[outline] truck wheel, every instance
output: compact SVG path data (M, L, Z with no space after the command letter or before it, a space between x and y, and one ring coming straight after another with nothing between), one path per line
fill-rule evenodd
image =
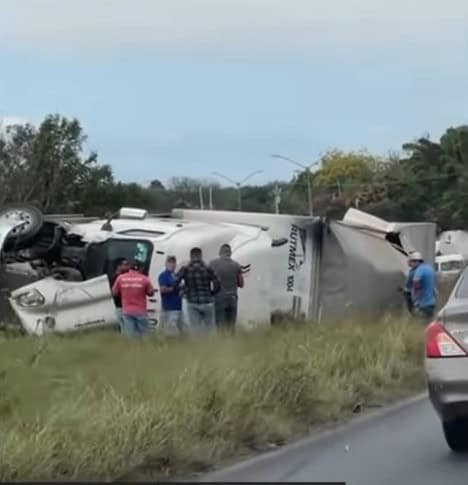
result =
M43 224L43 217L41 212L37 209L33 207L17 204L19 205L11 205L0 209L0 218L12 219L23 222L23 224L16 228L12 229L7 239L7 244L13 244L18 247L35 237L41 229Z

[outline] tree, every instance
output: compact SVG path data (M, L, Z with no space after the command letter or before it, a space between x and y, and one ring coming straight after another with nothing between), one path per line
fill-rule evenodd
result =
M2 186L6 188L2 195L1 203L18 202L33 203L46 212L55 211L69 211L80 205L83 199L82 190L86 191L91 179L101 176L109 178L109 170L98 169L96 154L83 155L83 143L87 140L77 119L69 120L58 115L50 115L45 118L37 130L31 125L10 127L0 146L0 165Z
M368 193L368 187L371 183L378 168L383 164L384 160L372 155L365 151L353 151L347 152L335 149L324 154L321 159L321 168L311 175L311 180L315 214L333 217L341 217L349 206L359 201L362 195ZM305 202L307 194L307 182L308 172L304 170L292 183Z
M377 171L374 181L374 193L377 187L381 188L381 194L366 206L366 210L388 219L411 221L435 221L441 229L468 227L468 212L465 208L468 194L468 127L449 128L438 142L430 140L428 136L420 138L403 146L403 157L393 157L381 172Z
M321 168L314 178L314 187L322 189L329 189L341 191L345 190L349 187L353 192L361 186L371 181L380 160L366 152L346 152L339 150L333 150L326 153L321 159Z
M27 200L31 191L31 177L34 181L34 175L30 170L30 160L32 159L33 145L35 137L35 130L31 125L16 125L7 127L5 133L0 136L0 206L6 203Z
M386 219L396 221L436 221L441 229L468 229L468 126L448 128L438 142L425 136L404 145L402 155L392 154L386 157L377 157L365 151L330 150L321 159L321 168L314 173L302 172L289 183L281 183L281 213L308 214L307 177L311 178L315 214L340 218L349 206L354 206ZM146 188L139 184L118 182L114 178L110 164L99 164L97 154L83 151L86 137L78 120L49 114L37 128L28 124L8 127L0 133L0 205L17 202L24 202L36 205L45 212L82 212L88 215L103 215L125 206L141 207L153 212L167 212L176 207L199 208L201 186L204 204L208 204L210 189L215 208L221 210L236 210L238 192L235 187L224 187L212 180L187 177L172 177L166 187L156 178ZM242 187L243 209L247 211L272 212L274 208L273 184Z
M151 181L149 187L152 190L165 190L165 188L163 184L160 180L156 179L155 179Z

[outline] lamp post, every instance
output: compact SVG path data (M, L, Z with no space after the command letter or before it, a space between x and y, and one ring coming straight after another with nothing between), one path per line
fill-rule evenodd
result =
M289 162L297 166L302 168L307 174L307 185L308 199L309 215L313 217L313 201L312 197L311 176L311 169L316 166L320 165L320 162L315 162L311 164L307 165L292 159L288 157L277 154L273 154L272 157L273 158L284 160Z
M251 173L243 179L239 181L237 181L219 172L212 172L212 174L216 176L224 179L232 184L236 187L238 196L238 210L240 211L242 207L242 200L241 191L242 187L249 179L258 174L263 173L263 171L262 170L258 170Z

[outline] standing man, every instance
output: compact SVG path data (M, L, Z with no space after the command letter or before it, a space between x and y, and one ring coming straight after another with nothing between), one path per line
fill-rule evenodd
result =
M214 259L210 264L210 268L212 268L220 282L220 291L215 297L215 308L216 322L219 328L223 328L232 332L234 331L237 318L238 294L238 288L243 288L244 282L240 264L232 259L232 251L229 244L223 244L220 249L218 258Z
M190 262L185 266L181 268L176 277L178 287L183 281L184 285L184 294L187 301L187 307L189 323L192 330L198 332L215 331L214 297L220 289L220 285L217 277L213 270L204 263L201 248L192 248L190 252Z
M121 258L117 261L116 268L114 274L111 279L110 283L111 289L112 289L117 279L120 275L129 271L130 265L129 261L125 258ZM116 295L118 296L114 296L114 302L117 312L121 333L123 333L123 329L122 306L122 300L120 295Z
M114 296L121 296L122 303L123 333L129 337L142 337L146 332L148 327L147 318L147 296L152 296L155 291L150 279L143 273L143 263L139 261L134 261L129 271L120 275L115 282L112 291Z
M408 261L409 271L403 292L405 297L406 302L409 313L414 314L414 307L412 297L413 285L413 281L415 269L414 264L409 258Z
M161 296L161 321L164 332L171 335L179 333L180 334L184 333L182 310L182 299L180 295L180 290L177 284L175 273L177 263L175 256L168 256L166 260L166 269L160 274L158 279Z
M436 307L436 275L432 266L424 262L422 255L418 252L414 252L410 254L409 261L410 266L414 271L412 277L412 301L417 315L426 322L428 322L433 318Z

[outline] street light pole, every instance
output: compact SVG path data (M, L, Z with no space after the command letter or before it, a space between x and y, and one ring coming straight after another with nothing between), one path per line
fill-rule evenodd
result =
M301 168L306 172L307 178L307 187L308 199L309 215L313 217L313 200L312 195L311 176L312 174L311 169L315 166L319 165L320 161L307 165L292 159L288 157L277 154L273 154L271 157L287 161Z
M241 211L242 207L242 197L241 188L240 184L236 184L238 197L238 210Z
M202 210L204 209L203 192L203 188L200 184L199 189L199 199L200 209Z
M211 184L209 187L209 209L212 210L213 210L213 188Z
M311 179L311 172L309 166L306 171L307 177L307 185L308 197L309 215L313 217L313 200L312 196Z
M258 170L251 173L243 179L239 181L234 180L227 176L219 172L212 172L212 174L217 176L226 180L235 186L237 191L238 197L238 210L241 211L242 205L242 195L241 191L243 184L244 184L252 177L263 172L262 170Z
M274 204L275 214L279 214L280 212L281 193L282 191L281 187L278 186L278 184L276 184L272 193L272 194L274 198Z

